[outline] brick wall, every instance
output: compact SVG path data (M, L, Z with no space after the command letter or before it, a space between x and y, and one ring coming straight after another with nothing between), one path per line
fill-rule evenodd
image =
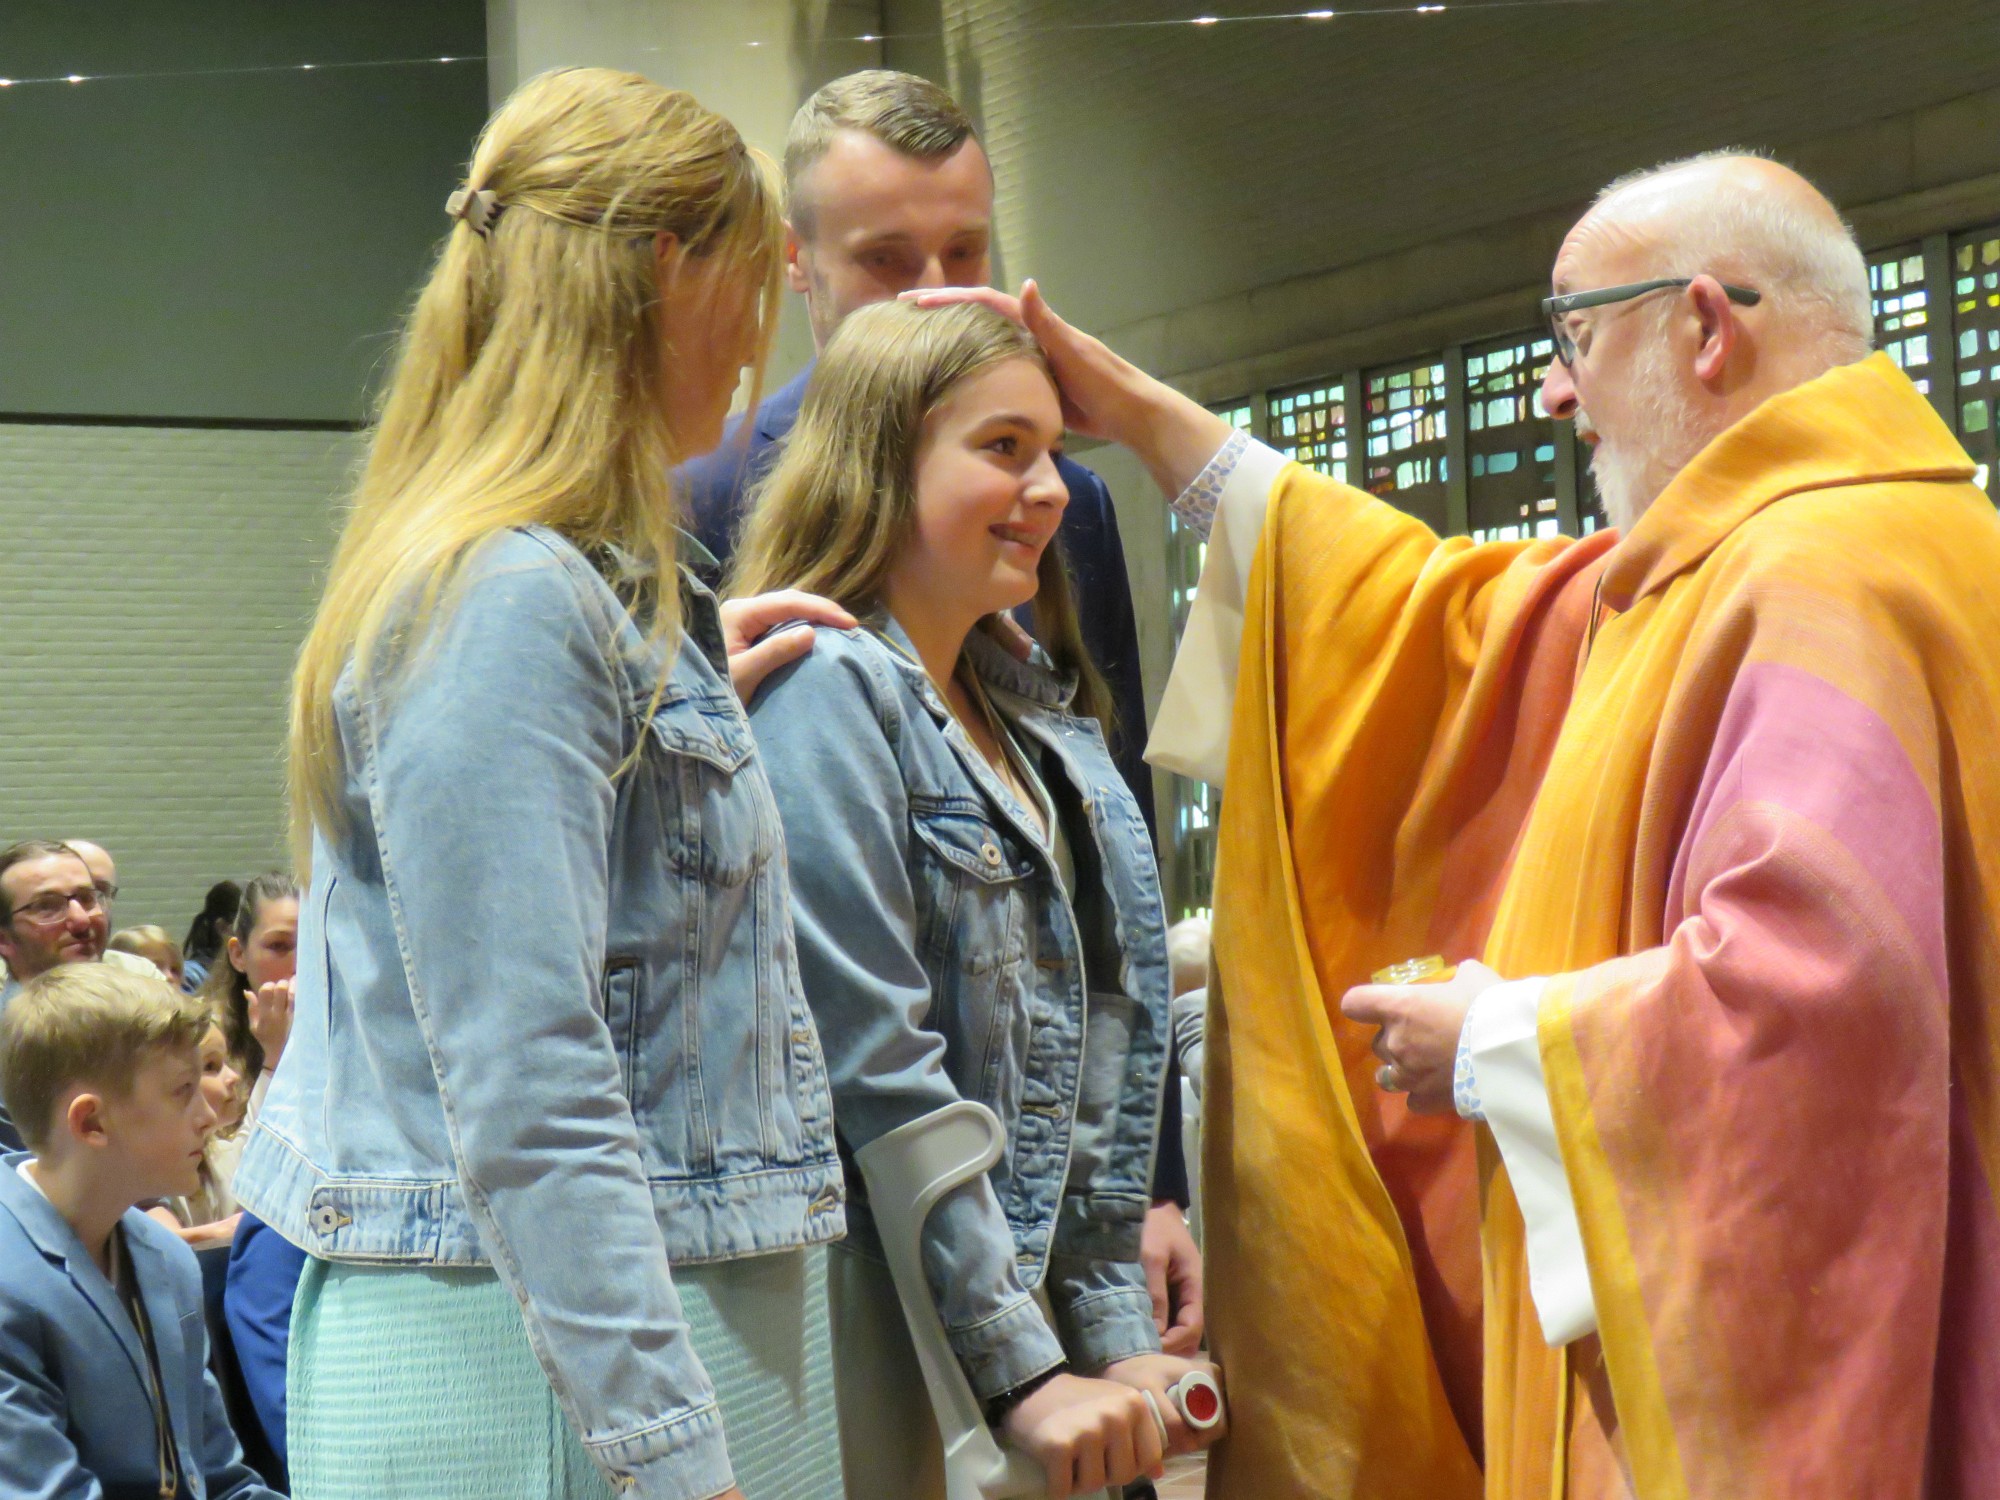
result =
M316 600L333 537L337 503L360 440L349 432L0 423L0 823L0 843L31 835L88 837L107 845L119 861L122 889L114 925L158 922L180 937L212 881L247 876L284 860L281 755L289 669Z

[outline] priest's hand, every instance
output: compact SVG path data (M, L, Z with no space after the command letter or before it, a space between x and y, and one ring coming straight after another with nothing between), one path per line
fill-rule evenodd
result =
M1461 962L1452 978L1446 982L1399 985L1364 985L1348 990L1341 1003L1342 1013L1350 1020L1380 1028L1371 1048L1384 1064L1376 1076L1384 1091L1408 1093L1410 1109L1418 1113L1450 1113L1454 1110L1453 1083L1458 1045L1468 1011L1477 995L1501 980L1496 973L1475 961Z
M1068 324L1046 303L1034 281L1028 280L1017 298L990 288L945 288L908 291L901 297L927 307L967 301L982 304L1022 324L1040 343L1059 388L1065 424L1069 431L1126 446L1143 462L1168 498L1177 496L1192 482L1229 437L1231 429L1221 418L1122 358L1101 341Z

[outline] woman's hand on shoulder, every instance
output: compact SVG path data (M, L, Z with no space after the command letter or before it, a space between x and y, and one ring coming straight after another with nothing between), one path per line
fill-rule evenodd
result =
M1161 1353L1147 1353L1119 1361L1102 1370L1102 1378L1152 1395L1167 1429L1166 1452L1173 1456L1207 1448L1224 1435L1227 1429L1226 1402L1214 1426L1203 1429L1194 1428L1185 1420L1171 1394L1172 1387L1189 1374L1204 1373L1221 1386L1221 1371L1207 1360L1181 1358Z
M772 671L810 652L813 641L812 625L821 624L846 629L858 623L850 613L827 599L797 590L784 590L722 602L720 614L732 681L740 701L747 705Z
M1072 1495L1125 1486L1143 1475L1160 1477L1163 1451L1159 1427L1141 1395L1127 1383L1062 1373L1031 1393L1007 1414L1001 1426L1010 1442L1044 1467L1049 1500L1067 1500Z

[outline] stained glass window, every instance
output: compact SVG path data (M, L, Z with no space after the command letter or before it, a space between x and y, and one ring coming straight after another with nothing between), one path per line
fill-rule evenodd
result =
M1515 540L1559 533L1557 482L1558 442L1554 422L1543 407L1539 389L1552 357L1551 340L1534 332L1467 347L1465 357L1469 524L1474 541Z
M1992 494L1997 493L1993 475L2000 449L1995 446L1996 399L2000 399L2000 226L1955 236L1951 242L1952 284L1957 372L1956 402L1960 440L1979 466L1978 481Z
M1925 285L1922 246L1911 244L1874 252L1867 258L1877 347L1888 353L1920 389L1928 394L1934 370L1933 328L1929 289Z
M1368 373L1365 378L1366 453L1363 488L1422 520L1441 534L1447 529L1447 423L1446 367L1442 359L1435 357Z
M1272 394L1270 410L1271 442L1277 450L1305 465L1344 483L1349 482L1347 420L1344 381L1336 377L1304 387Z

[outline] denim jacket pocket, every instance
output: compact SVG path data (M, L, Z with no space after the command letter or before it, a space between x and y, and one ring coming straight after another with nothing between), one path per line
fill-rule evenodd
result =
M1032 865L1011 847L1008 836L995 829L983 815L969 811L956 799L925 806L913 797L913 825L917 835L943 863L983 885L1003 885L1021 880L1032 873Z
M957 798L930 804L913 798L913 829L937 866L937 906L948 917L940 924L946 946L933 999L933 1024L963 1044L948 1054L946 1065L961 1093L993 1107L1010 1130L1020 1111L1030 1029L1024 972L1028 955L1029 877L1035 869L1014 838Z
M770 860L778 848L777 816L761 779L739 776L756 749L748 726L734 705L708 696L671 695L653 711L647 727L655 744L666 752L659 773L663 778L662 816L679 824L666 828L665 851L676 868L709 884L731 888L746 885Z

